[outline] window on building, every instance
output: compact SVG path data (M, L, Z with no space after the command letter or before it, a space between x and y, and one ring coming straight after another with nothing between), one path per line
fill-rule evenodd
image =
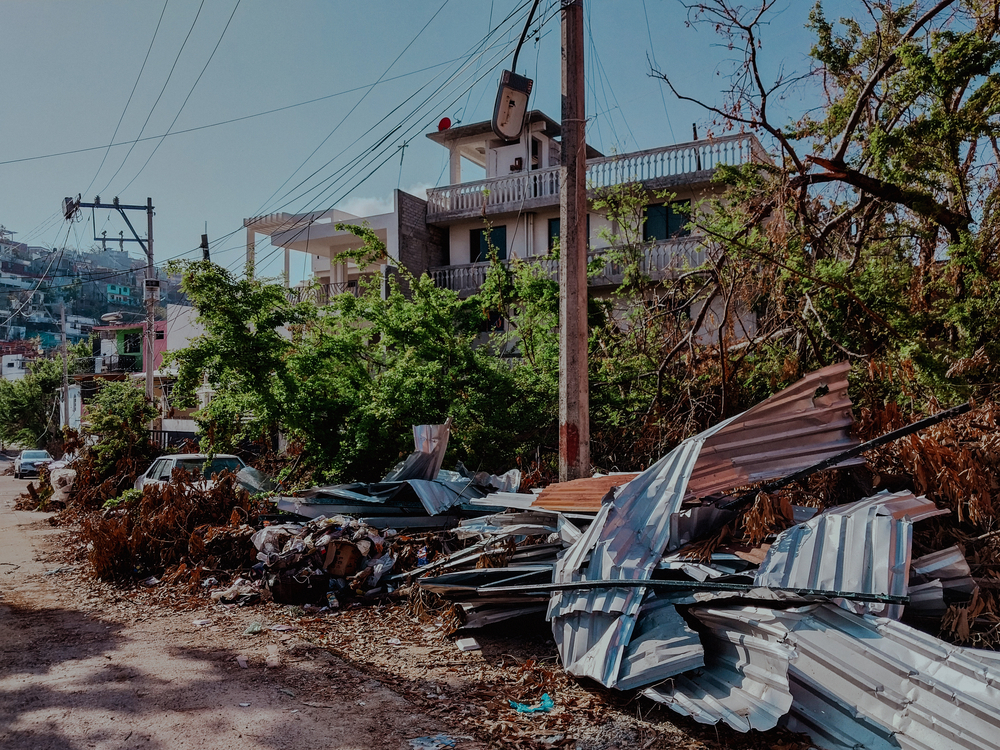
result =
M548 219L548 250L551 252L560 241L561 233L561 228L560 217ZM588 249L590 246L590 214L588 213L586 223L587 243Z
M643 240L648 242L690 235L690 231L684 227L690 221L690 201L687 200L648 206L645 210L645 221L643 227Z
M163 340L165 337L165 332L162 330L156 330L155 333L155 339L158 340Z
M142 333L130 333L123 336L123 354L136 354L141 353L141 347Z
M489 248L487 238L487 229L470 230L470 256L471 262L487 262L489 258ZM498 260L506 260L507 256L506 235L506 226L494 226L490 235L490 239L497 251Z

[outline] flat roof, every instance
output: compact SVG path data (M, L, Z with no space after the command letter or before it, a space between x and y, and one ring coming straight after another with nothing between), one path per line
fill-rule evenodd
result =
M452 141L488 134L493 135L491 120L467 125L462 125L435 132L428 133L427 137L436 142L444 145ZM541 133L554 138L561 136L561 125L554 120L538 110L530 110L527 115L527 123L532 124L539 122L544 122L545 126Z

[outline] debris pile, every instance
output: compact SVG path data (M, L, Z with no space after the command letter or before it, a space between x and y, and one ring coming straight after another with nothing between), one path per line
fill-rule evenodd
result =
M357 519L340 516L315 518L307 523L288 523L266 526L253 534L251 540L257 551L255 573L261 576L274 601L289 604L308 604L335 609L350 602L370 600L393 593L399 586L389 581L389 575L400 561L409 564L419 564L442 554L447 554L463 546L463 542L443 533L408 534L391 529L379 530Z
M100 579L124 582L143 580L154 574L180 581L183 576L190 582L199 581L204 571L241 570L253 564L252 547L248 542L257 514L255 504L230 472L224 472L211 484L196 481L195 477L178 472L174 482L147 486L140 492L131 490L117 502L109 503L103 512L85 518L82 525L83 536L93 570Z
M705 724L723 722L740 731L771 729L781 723L809 734L821 748L993 748L1000 725L1000 656L952 645L899 621L904 616L933 622L957 602L978 597L968 564L957 547L942 547L913 560L913 528L952 511L910 491L880 492L818 513L766 493L725 494L765 482L806 476L812 467L859 465L844 364L825 368L746 412L689 439L635 478L587 480L548 496L501 494L496 497L521 511L464 523L460 528L485 534L484 540L423 573L419 586L462 603L469 627L544 607L565 669L613 689L642 690L646 696ZM595 505L593 492L599 483L606 491ZM497 563L484 569L473 554Z
M463 517L482 515L486 510L471 507L470 503L496 491L517 492L522 473L516 469L499 476L469 471L459 463L455 471L441 469L450 434L451 418L445 424L413 426L415 451L377 483L355 483L315 487L300 493L298 497L283 497L276 500L277 510L312 518L336 514L359 516L369 525L380 528L392 526L398 528L452 528Z

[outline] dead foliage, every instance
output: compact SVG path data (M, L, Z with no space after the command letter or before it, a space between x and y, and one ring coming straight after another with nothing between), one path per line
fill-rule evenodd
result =
M237 532L215 527L228 527L234 516L249 521L253 509L248 494L235 482L235 476L227 472L220 474L211 486L184 472L177 472L174 482L162 485L147 485L139 499L126 505L83 520L82 533L89 550L88 557L96 575L103 580L126 581L137 580L183 564L187 566L241 568L252 562L249 526L239 526Z

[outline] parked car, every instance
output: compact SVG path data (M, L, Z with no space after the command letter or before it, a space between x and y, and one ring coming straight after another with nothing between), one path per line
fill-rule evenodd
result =
M52 457L46 450L23 450L14 461L14 476L19 479L29 475L37 475L41 466L49 464L53 461Z
M177 454L158 457L145 473L136 480L134 487L141 490L144 485L154 483L164 484L170 482L175 468L183 469L195 476L210 480L215 475L225 470L238 472L247 466L238 456L224 454L216 454L212 456L205 454Z

